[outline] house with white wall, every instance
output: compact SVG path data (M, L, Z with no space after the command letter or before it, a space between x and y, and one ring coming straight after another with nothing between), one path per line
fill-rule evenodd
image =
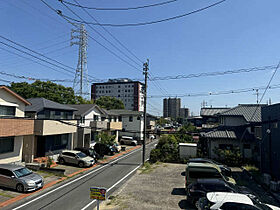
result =
M123 136L127 136L132 137L137 140L143 140L144 133L144 119L143 112L127 110L108 110L112 113L114 113L119 116L119 121L123 122L122 123L122 131L120 131L120 138Z
M74 112L75 118L77 121L78 126L76 135L74 135L74 147L89 147L91 142L97 140L97 137L100 132L105 132L111 135L116 135L116 140L118 137L118 131L122 129L122 123L118 121L118 117L117 115L99 107L98 105L92 104L81 104L79 105L68 105L78 110Z
M28 136L33 134L34 124L34 120L25 119L25 107L28 105L32 105L28 101L17 94L5 86L0 86L0 163L14 163L21 162L22 160L23 140L24 136Z

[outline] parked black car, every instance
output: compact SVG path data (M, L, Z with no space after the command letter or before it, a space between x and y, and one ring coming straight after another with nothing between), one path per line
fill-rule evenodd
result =
M204 163L209 163L217 165L222 171L222 173L226 176L231 176L231 169L225 165L222 164L210 159L202 158L192 158L194 159L189 159L188 163L189 162Z
M95 159L96 162L99 158L100 160L100 156L94 149L90 148L81 147L77 147L76 149L75 147L75 150L80 151L86 154L86 155L91 157Z
M228 183L221 179L198 179L197 181L191 184L187 187L187 198L190 202L195 203L202 197L205 197L208 192L229 192L245 194L252 198L255 198L255 195L247 188L243 186L239 186Z
M102 157L105 155L114 155L116 151L115 150L113 147L105 144L100 143L96 143L94 146L94 150Z

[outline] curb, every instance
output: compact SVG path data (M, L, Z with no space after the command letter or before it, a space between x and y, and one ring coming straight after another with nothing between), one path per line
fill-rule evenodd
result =
M31 193L26 194L22 194L8 200L1 203L0 204L0 208L6 207L7 206L11 204L21 200L24 198L28 197L45 189L49 188L54 185L65 180L74 176L78 174L83 172L88 171L102 164L107 163L123 155L128 153L141 147L139 145L122 152L121 152L110 157L103 161L101 161L88 168L85 168L68 175L57 180L51 182L45 185L44 186L42 189L35 191Z

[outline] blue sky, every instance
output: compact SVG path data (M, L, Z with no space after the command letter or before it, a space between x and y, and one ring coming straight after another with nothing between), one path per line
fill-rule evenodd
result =
M280 59L279 53L280 45L279 10L280 2L276 0L265 1L257 0L228 0L215 7L187 17L163 23L138 27L106 28L128 48L142 60L150 58L150 70L153 76L161 76L232 70L267 65L276 65ZM70 47L70 36L71 26L38 0L0 0L0 13L1 35L20 43L72 67L76 68L78 50L77 46ZM265 86L272 74L272 70L231 75L165 81L149 82L148 95L162 95L166 93L174 95L227 90ZM99 22L112 23L142 22L160 19L182 14L211 4L218 1L207 0L177 0L179 1L164 6L138 10L126 11L89 11ZM88 49L88 71L91 76L102 79L127 77L132 78L144 78L141 73L115 57L95 42L90 39ZM8 53L0 49L0 71L41 78L56 79L73 79L74 75L56 72L50 69ZM194 114L198 114L203 100L215 107L227 106L231 107L241 103L256 103L256 96L251 92L247 93L201 97L182 97L182 106L189 107ZM105 0L99 1L85 0L80 2L84 5L98 7L128 7L148 4L162 1L136 0ZM157 114L162 111L162 98L149 99L148 111ZM120 56L127 59L87 26L90 35ZM273 103L280 102L279 98L278 89L268 91L263 100L265 104L270 97ZM70 17L75 17L56 0L44 0ZM93 27L116 45L121 48L100 26ZM77 13L82 16L85 20L92 21L82 10L71 7ZM1 79L16 81L26 81L2 75ZM279 84L280 72L273 79L272 84ZM71 87L71 82L63 84ZM10 49L0 44L1 48ZM158 89L158 84L163 90Z

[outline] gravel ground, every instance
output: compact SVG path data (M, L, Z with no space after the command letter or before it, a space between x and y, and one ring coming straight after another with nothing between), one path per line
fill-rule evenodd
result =
M117 210L122 209L191 209L190 210L195 208L188 206L186 201L185 188L185 178L182 173L185 171L185 164L171 164L161 163L159 164L155 164L148 168L148 167L144 170L139 169L135 175L129 180L119 189L112 194L107 201L102 203L100 209L113 209Z

